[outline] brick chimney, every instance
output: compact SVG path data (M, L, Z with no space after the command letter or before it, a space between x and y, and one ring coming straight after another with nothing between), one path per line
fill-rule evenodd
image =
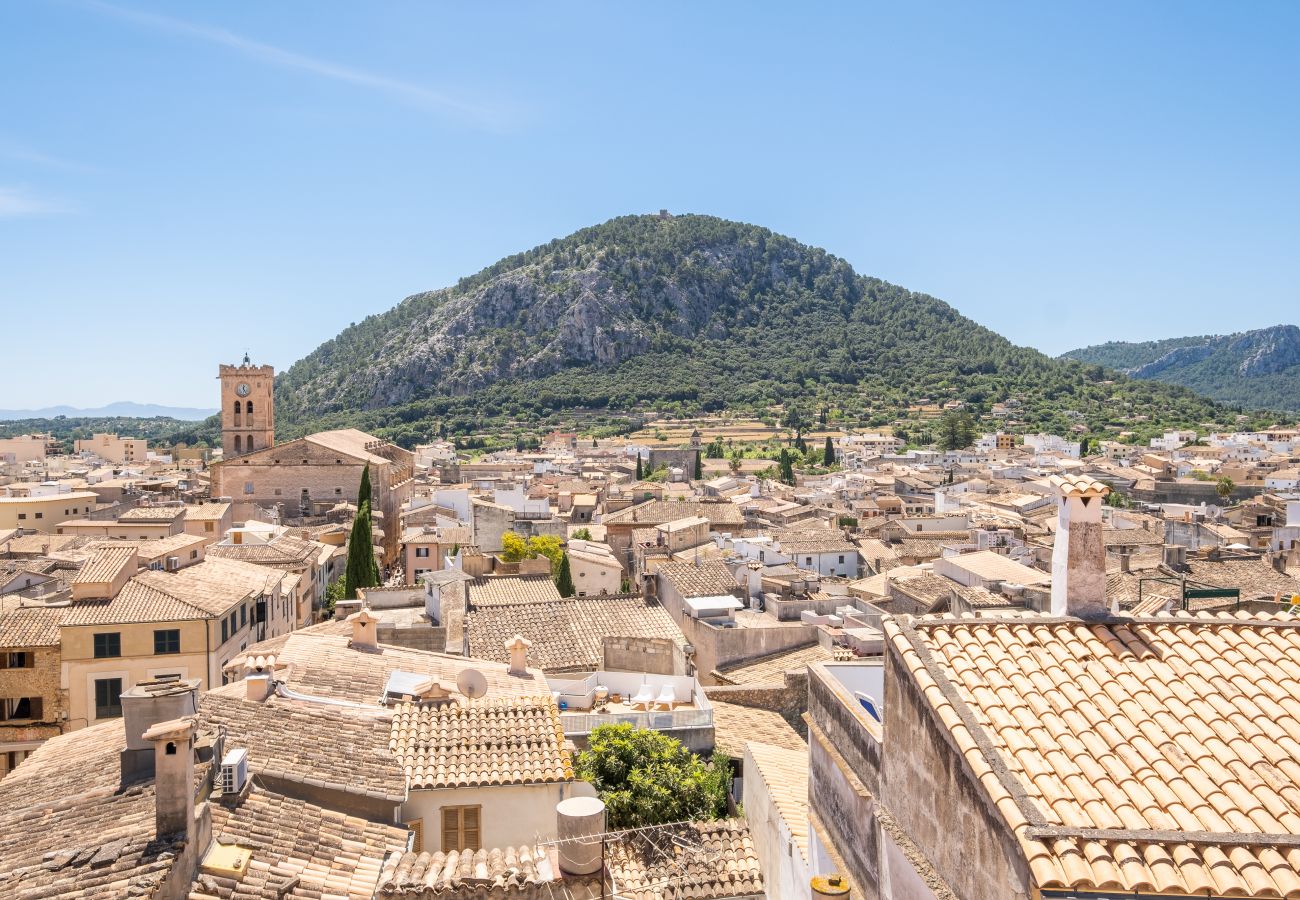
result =
M1102 505L1111 488L1088 476L1053 476L1047 479L1057 495L1058 507L1058 520L1052 565L1051 614L1061 616L1073 616L1086 619L1105 618L1111 614L1111 605L1107 596L1107 581L1102 519Z
M532 643L521 635L517 634L511 639L506 641L504 645L509 654L509 675L527 675L527 652Z
M161 838L182 833L189 835L193 829L195 808L194 787L193 718L185 717L155 724L142 735L144 739L153 743L155 756L155 777L156 837Z

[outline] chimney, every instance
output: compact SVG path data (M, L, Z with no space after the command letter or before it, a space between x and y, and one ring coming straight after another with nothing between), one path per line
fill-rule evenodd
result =
M1111 614L1111 606L1107 596L1107 579L1101 510L1105 497L1110 491L1108 486L1087 476L1056 476L1047 479L1058 496L1058 520L1052 564L1051 613L1058 616L1073 616L1081 618L1105 618Z
M272 681L270 676L265 674L251 674L244 679L246 688L246 699L255 702L265 701L270 694Z
M522 676L527 674L527 652L532 643L521 635L517 634L511 639L506 641L504 645L509 654L509 674Z
M351 624L352 636L351 645L353 649L364 650L377 650L377 640L376 636L378 617L374 616L368 607L362 607L359 611L347 617L346 621Z
M124 692L120 698L126 738L126 745L120 755L121 784L153 775L155 758L153 745L142 735L156 724L197 714L197 694L201 680L197 679L162 679L141 681Z
M155 805L156 837L160 838L183 833L189 835L194 825L194 786L193 719L186 717L157 723L142 734L143 739L153 744L155 775Z
M1167 544L1162 547L1162 561L1164 566L1169 569L1175 571L1181 571L1185 568L1186 554L1186 548L1182 546L1178 545Z

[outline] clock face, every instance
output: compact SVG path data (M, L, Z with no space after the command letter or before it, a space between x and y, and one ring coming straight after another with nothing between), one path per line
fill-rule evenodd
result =
M246 383L240 383L236 388L236 393L242 397L246 397L250 392L250 386Z

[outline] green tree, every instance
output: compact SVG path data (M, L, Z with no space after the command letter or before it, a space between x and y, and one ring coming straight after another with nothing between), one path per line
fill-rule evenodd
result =
M970 413L963 410L950 410L944 414L939 423L939 444L941 449L947 451L964 449L973 443L975 435L975 425Z
M835 454L834 443L832 437L828 435L825 440L823 459L824 466L829 467L835 464Z
M529 558L535 558L539 556L547 557L551 564L551 574L553 578L557 577L564 556L563 541L558 535L538 535L528 539L527 545Z
M562 553L558 573L556 577L556 587L561 597L571 597L575 595L576 591L571 572L570 561L567 553Z
M570 539L590 541L593 540L591 530L586 527L582 527L573 532Z
M364 502L369 508L373 508L373 492L371 481L369 464L367 463L363 469L358 496L358 507Z
M702 456L698 451L695 455L694 470L693 476L695 480L702 480L703 476L702 461Z
M733 474L738 473L742 467L743 453L739 448L733 448L729 455L729 467Z
M692 820L711 820L726 815L728 772L724 766L706 762L684 748L679 741L656 731L635 728L628 724L598 725L589 735L589 749L579 753L575 769L578 777L591 783L606 805L608 827L625 828Z
M1216 483L1216 493L1220 499L1226 500L1230 497L1236 486L1233 480L1227 476L1223 476L1218 479Z
M322 608L322 611L326 619L333 617L338 600L345 599L345 579L337 578L329 584L326 590Z
M363 501L355 516L349 538L345 575L344 598L349 599L356 599L357 589L376 586L380 583L377 574L378 568L375 559L369 504Z
M779 455L778 464L779 480L788 485L795 485L795 477L793 467L793 459L788 449L782 448Z
M640 482L644 477L644 473L641 455L638 452L636 462L635 479Z

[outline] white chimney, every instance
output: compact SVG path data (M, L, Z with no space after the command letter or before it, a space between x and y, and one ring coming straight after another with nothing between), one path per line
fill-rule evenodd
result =
M246 699L253 702L261 702L266 700L270 693L271 687L271 679L269 675L261 674L251 674L244 679L246 687Z
M506 641L504 645L509 654L509 675L527 675L527 652L532 643L521 635L518 634L511 639Z
M352 638L351 645L353 649L366 650L375 650L377 646L376 630L379 619L373 615L368 607L362 607L359 611L347 617L346 621L351 624Z
M1107 596L1107 580L1102 518L1101 512L1105 497L1110 491L1108 486L1087 476L1057 476L1048 479L1058 498L1058 521L1052 564L1051 614L1059 616L1072 616L1082 618L1103 618L1111 615L1111 606Z
M160 838L181 833L188 833L193 826L195 806L194 799L193 719L186 717L158 723L143 733L143 739L153 743L155 755L155 784L156 836Z

